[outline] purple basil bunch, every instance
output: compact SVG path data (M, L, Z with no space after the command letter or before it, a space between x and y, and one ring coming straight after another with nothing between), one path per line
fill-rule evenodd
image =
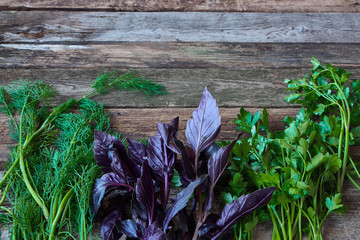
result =
M187 145L176 138L178 129L179 118L174 119L169 123L157 123L158 132L148 140L148 145L128 139L128 151L120 140L104 132L96 131L94 145L94 152L97 163L105 174L96 181L93 192L93 209L96 215L100 207L103 217L101 224L101 233L104 240L118 239L123 235L137 239L217 239L239 219L243 217L269 202L275 187L264 189L241 197L225 206L222 211L212 212L212 205L214 198L214 188L221 175L229 165L229 156L236 140L224 148L219 148L214 142L220 131L221 119L216 102L206 88L202 96L199 106L194 112L186 127ZM169 199L169 195L174 169L178 171L184 189L178 193L176 199ZM104 204L104 197L110 194L116 197L115 204ZM178 161L178 156L182 157Z

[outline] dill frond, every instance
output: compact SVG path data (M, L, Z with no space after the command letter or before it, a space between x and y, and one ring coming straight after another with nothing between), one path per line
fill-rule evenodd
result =
M11 132L11 137L19 143L12 150L8 170L0 181L0 190L4 191L7 184L10 190L4 192L12 205L11 223L14 225L11 231L12 239L74 239L74 235L89 239L93 217L90 210L90 198L93 182L102 174L95 161L93 153L94 130L114 132L110 126L110 118L104 109L103 105L95 102L89 98L99 93L104 94L111 88L119 89L123 91L135 91L142 92L146 95L157 95L166 93L164 87L138 76L133 71L119 77L115 71L98 77L92 86L93 90L78 100L71 99L51 109L49 104L56 91L41 81L20 80L4 88L0 86L0 111L11 118L8 122ZM71 109L76 109L79 111L67 112Z
M150 79L146 79L141 76L137 75L136 71L132 71L119 76L117 71L112 71L114 72L106 73L97 78L95 82L92 86L93 89L101 94L106 94L108 89L109 88L105 88L110 85L121 91L131 91L142 92L148 96L163 95L167 94L164 86L154 83Z

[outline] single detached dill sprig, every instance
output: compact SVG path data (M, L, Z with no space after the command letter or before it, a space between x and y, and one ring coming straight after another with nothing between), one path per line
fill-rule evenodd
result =
M99 76L91 87L91 88L95 89L89 94L90 88L84 93L84 98L89 98L94 95L98 93L102 94L106 94L110 87L123 91L132 91L143 92L147 96L164 95L167 93L164 86L155 83L136 74L135 70L119 76L118 75L118 71L115 71Z
M105 94L111 87L124 91L140 91L148 95L157 95L166 93L163 86L154 83L137 76L132 72L119 76L115 72L105 74L97 79L80 99L71 99L50 110L48 103L56 93L50 86L40 81L33 82L22 80L4 88L0 86L0 111L9 117L9 125L12 131L11 136L19 143L12 149L10 166L0 182L2 194L1 203L6 195L12 204L12 210L6 209L11 215L14 226L12 232L13 239L35 239L39 238L50 239L73 237L73 227L86 239L89 234L92 216L89 210L89 201L92 183L98 175L98 169L95 163L92 150L93 146L94 130L108 131L110 127L110 118L101 105L89 99L97 94ZM77 114L66 112L77 107L81 111ZM66 227L67 231L59 231Z

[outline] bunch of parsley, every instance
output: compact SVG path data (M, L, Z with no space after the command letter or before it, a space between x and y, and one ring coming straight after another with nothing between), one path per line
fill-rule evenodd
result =
M116 72L101 75L79 100L71 99L58 106L51 108L49 103L56 92L48 85L40 81L20 81L6 87L0 87L0 109L9 119L9 125L11 129L11 136L18 144L12 149L8 169L0 181L1 195L0 205L7 198L11 204L11 208L0 206L5 212L1 217L12 225L11 235L12 239L68 239L78 237L82 239L88 239L91 233L93 216L90 210L90 197L94 181L101 173L95 162L92 149L93 149L94 130L110 131L110 119L102 105L89 99L97 94L104 94L111 88L116 88L120 90L143 91L146 95L154 95L165 94L164 87L138 76L132 72L119 76Z
M323 66L315 57L312 62L314 67L311 74L302 79L285 81L291 94L284 99L291 103L296 103L302 106L295 119L287 116L284 120L286 126L284 131L271 132L266 109L253 115L242 108L238 117L234 121L240 131L245 132L247 136L238 141L233 150L234 156L231 162L232 176L228 189L223 194L224 199L228 202L247 192L271 186L279 187L268 207L268 213L261 212L247 217L247 221L240 224L235 228L236 239L251 239L254 227L260 219L270 218L273 223L273 239L302 239L303 234L307 234L310 239L322 239L321 227L323 223L330 213L342 213L347 210L341 199L341 191L345 177L349 178L356 187L360 189L354 180L354 176L360 177L358 166L349 155L349 145L356 143L360 136L360 81L355 79L350 82L349 78L351 74L342 69L334 67L328 64Z

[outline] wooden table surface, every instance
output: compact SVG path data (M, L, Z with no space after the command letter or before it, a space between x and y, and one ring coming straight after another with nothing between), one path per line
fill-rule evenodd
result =
M268 107L272 129L283 129L281 121L285 115L295 116L298 108L287 104L283 99L286 94L283 80L303 77L311 68L310 60L313 55L323 62L328 62L354 73L354 78L360 78L360 2L356 0L304 0L300 1L278 0L208 0L181 1L155 0L112 0L102 1L80 0L76 1L64 0L43 1L39 0L0 0L0 85L4 85L21 77L33 80L42 79L55 87L60 94L56 101L80 96L96 77L105 71L118 70L125 72L136 68L142 75L166 86L169 95L148 99L133 93L117 93L99 98L111 114L114 127L127 136L135 138L150 136L156 131L155 123L169 120L180 115L180 133L184 128L186 122L199 102L203 88L207 86L219 104L223 125L220 139L232 139L237 135L236 128L232 122L241 107L245 107L254 112L264 107ZM360 239L360 193L347 181L343 200L349 207L348 214L330 216L324 227L324 239ZM7 146L14 144L9 137L5 117L0 115L0 170L4 169L8 154ZM257 227L255 239L271 239L271 225L264 224ZM353 147L352 152L355 159L360 160L360 147Z

